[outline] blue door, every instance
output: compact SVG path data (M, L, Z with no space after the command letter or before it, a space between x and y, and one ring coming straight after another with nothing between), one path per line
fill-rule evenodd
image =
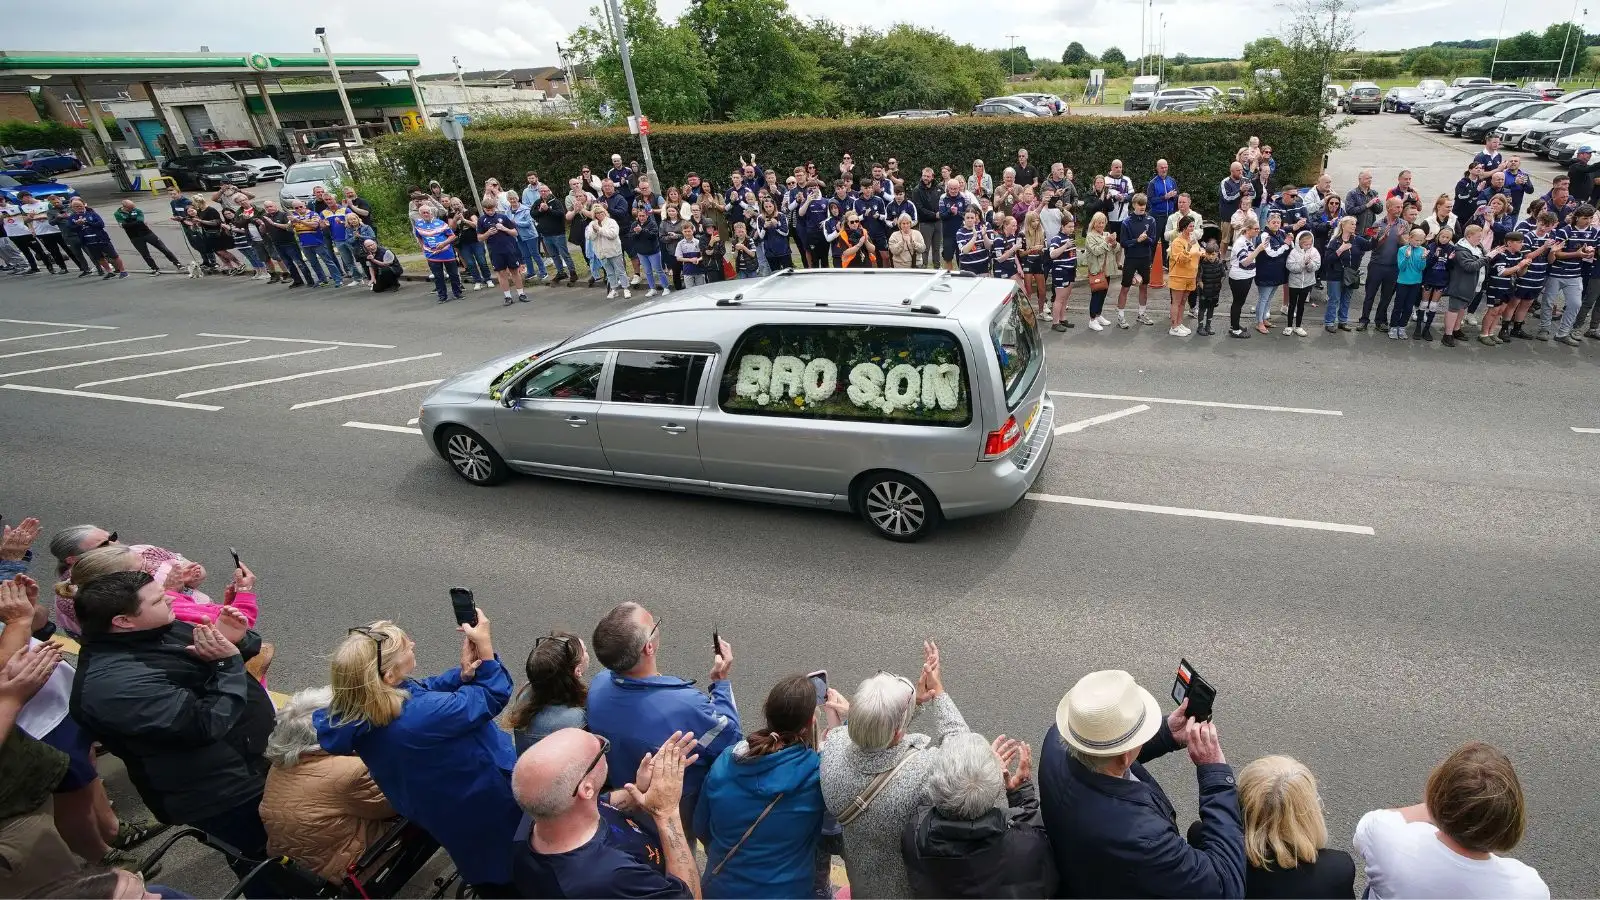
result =
M154 119L135 120L134 124L140 141L147 155L154 161L160 154L160 148L159 137L167 132L160 122Z

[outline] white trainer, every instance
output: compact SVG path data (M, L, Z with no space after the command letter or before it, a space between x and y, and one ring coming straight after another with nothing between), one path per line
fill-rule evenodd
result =
M1297 326L1294 330L1295 336L1306 337L1308 332L1302 327Z
M630 290L628 288L624 288L622 293L624 299L630 299L632 295Z
M1190 335L1192 333L1190 329L1182 324L1171 328L1169 328L1169 336L1176 336L1181 337Z
M1088 328L1093 331L1102 331L1104 327L1102 324L1100 319L1096 318L1097 319L1091 319L1088 324Z
M1285 336L1292 336L1294 333L1294 328L1290 326L1286 326L1281 333Z
M1112 323L1104 315L1100 315L1102 316L1097 317L1095 321L1102 327L1108 326Z
M616 298L616 292L613 288L613 290L609 290L605 298L609 300Z

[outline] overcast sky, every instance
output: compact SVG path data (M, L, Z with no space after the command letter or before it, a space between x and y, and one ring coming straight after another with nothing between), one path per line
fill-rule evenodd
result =
M450 71L452 55L468 70L556 64L555 44L587 19L588 0L493 0L483 3L441 3L431 0L270 0L265 4L247 4L253 15L225 15L216 0L165 0L158 15L135 14L126 0L76 0L70 29L47 16L11 17L5 44L16 50L101 51L184 51L207 45L214 51L307 52L315 47L314 27L327 26L335 53L378 52L418 54L426 72ZM863 3L859 0L789 0L791 9L803 16L825 16L852 26L882 26L907 19L982 47L1006 47L1014 38L1036 57L1058 57L1069 41L1077 40L1095 54L1115 43L1129 56L1136 56L1140 30L1140 0L986 0L920 0ZM1356 15L1363 49L1392 49L1434 41L1495 37L1503 10L1475 0L1365 0ZM1157 0L1154 9L1166 16L1166 51L1197 56L1237 56L1246 41L1276 31L1282 19L1281 5L1267 0L1238 0L1224 4L1198 0L1182 3ZM1558 0L1519 0L1505 21L1505 33L1542 29L1573 14L1572 4ZM687 0L658 0L664 16L672 19L687 5Z

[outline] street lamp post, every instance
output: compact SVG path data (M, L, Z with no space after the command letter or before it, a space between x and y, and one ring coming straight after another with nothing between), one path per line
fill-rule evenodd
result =
M1159 80L1164 81L1165 49L1165 12L1160 14L1158 34L1158 65L1157 75Z
M643 115L640 105L633 72L626 33L626 21L616 0L607 0L609 9L616 23L614 32L630 99L634 120L642 125ZM655 170L649 144L648 134L642 126L638 130L645 171L654 175Z
M315 34L319 37L322 49L330 70L334 84L349 126L354 130L359 138L359 131L356 120L342 81L336 62L330 48L325 27L316 27Z
M1016 76L1015 58L1014 54L1015 46L1015 39L1018 35L1012 34L1008 34L1009 45L1008 56L1008 74L1012 76Z

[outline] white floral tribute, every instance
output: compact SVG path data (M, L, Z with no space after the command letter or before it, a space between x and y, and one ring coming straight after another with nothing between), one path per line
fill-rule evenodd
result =
M962 367L954 363L930 363L919 366L903 363L891 364L887 362L859 362L849 369L846 396L857 408L881 410L885 415L900 410L957 410L961 403ZM832 360L820 357L807 360L793 356L768 357L754 354L741 357L735 388L737 396L762 406L790 404L800 408L822 403L833 396L838 386L839 366Z

